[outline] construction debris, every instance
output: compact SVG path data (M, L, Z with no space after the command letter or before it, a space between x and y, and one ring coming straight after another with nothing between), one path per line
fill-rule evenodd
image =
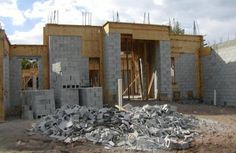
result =
M190 144L198 133L195 129L198 127L198 120L190 116L186 116L173 110L170 105L153 105L155 106L146 105L142 107L134 107L127 105L123 108L127 111L120 111L114 108L105 108L99 109L75 105L73 106L64 106L60 109L56 110L55 114L44 117L38 121L33 126L33 131L42 133L52 138L69 143L80 140L86 139L91 141L94 143L101 143L107 148L118 146L126 147L126 148L139 150L150 151L169 148L172 149L185 149L190 147Z

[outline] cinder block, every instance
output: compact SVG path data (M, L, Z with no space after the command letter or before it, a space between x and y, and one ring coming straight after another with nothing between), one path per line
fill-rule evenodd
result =
M26 113L30 113L31 110L35 118L39 118L39 117L51 114L55 111L55 107L54 94L53 90L24 90L26 91L22 91L22 97L23 109L26 109L28 106L28 110L25 110Z
M102 87L89 87L87 88L81 88L79 89L80 105L90 107L102 108L103 106L102 91Z

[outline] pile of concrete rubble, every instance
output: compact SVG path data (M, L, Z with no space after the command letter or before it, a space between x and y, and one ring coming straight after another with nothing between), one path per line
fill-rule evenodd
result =
M56 110L55 114L44 117L36 122L33 127L33 130L47 135L52 138L69 143L85 139L92 141L94 143L100 143L106 146L104 148L109 148L117 146L122 146L131 149L150 151L162 148L163 149L167 148L176 149L185 149L189 147L194 138L198 133L196 129L198 126L198 120L190 116L186 116L173 110L170 105L153 105L155 106L146 105L142 107L133 107L130 105L125 105L125 111L120 111L115 108L104 108L100 109L84 107L84 106L75 105L73 106L65 106L60 109Z

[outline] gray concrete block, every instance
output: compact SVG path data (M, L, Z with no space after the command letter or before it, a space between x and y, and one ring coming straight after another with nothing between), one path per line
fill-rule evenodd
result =
M73 105L77 104L78 106L79 102L79 89L61 89L60 93L60 97L59 97L61 104L60 102L60 107L64 105Z
M24 90L26 91L22 91L22 102L24 110L27 105L30 109L29 110L32 111L34 116L34 118L40 118L43 116L51 114L55 111L55 105L54 94L53 90ZM27 111L26 109L26 114L28 111L28 109Z
M103 102L102 87L89 87L87 88L80 88L79 90L79 94L80 98L79 103L81 106L93 107L98 108L102 108L103 106Z

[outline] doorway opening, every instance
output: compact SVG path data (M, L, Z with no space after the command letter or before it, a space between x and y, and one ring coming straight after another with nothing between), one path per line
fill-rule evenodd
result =
M22 58L21 63L21 89L24 90L30 90L34 89L35 90L39 88L39 81L38 77L39 73L38 64L38 59L36 58Z
M131 34L121 34L121 67L122 87L123 87L122 91L123 99L128 101L139 100L149 100L154 99L156 98L154 88L154 79L157 72L156 71L156 60L155 56L156 52L156 41L152 40L145 40L133 39Z

